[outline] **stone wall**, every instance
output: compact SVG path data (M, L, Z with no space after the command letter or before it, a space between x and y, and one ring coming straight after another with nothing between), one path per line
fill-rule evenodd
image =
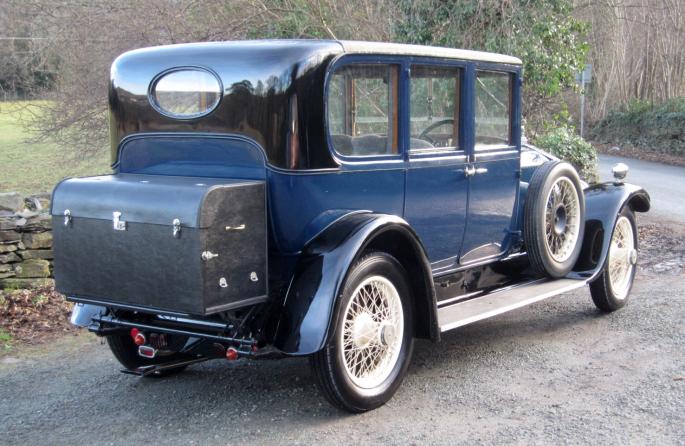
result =
M52 261L53 257L52 244L51 219L49 213L49 204L50 196L46 194L24 197L14 192L0 193L0 289L11 288L26 288L53 285L52 274Z

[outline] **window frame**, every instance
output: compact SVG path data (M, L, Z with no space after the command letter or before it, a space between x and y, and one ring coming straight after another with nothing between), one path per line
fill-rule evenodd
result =
M342 54L332 59L326 71L324 82L323 109L324 138L330 155L343 169L363 169L372 165L376 168L397 168L405 162L425 159L466 158L469 163L475 160L477 154L488 156L494 152L520 150L521 124L521 99L522 67L518 65L460 59L441 58L432 56L367 54ZM398 124L398 153L388 155L348 156L338 153L333 147L328 122L328 100L329 84L334 72L342 66L355 63L397 64L400 68L399 77ZM459 141L458 150L416 151L409 151L410 125L410 69L412 65L459 68L462 74L460 105ZM510 135L509 144L487 146L476 150L475 139L475 84L477 71L489 71L506 73L511 77L510 98L511 103L510 120Z
M406 57L375 55L341 55L330 63L325 76L323 102L324 100L324 111L323 115L325 138L330 152L334 159L341 164L362 164L384 162L402 162L404 158L403 135L403 123L404 119L403 106L405 67ZM332 140L332 135L330 131L329 114L329 98L330 86L336 72L350 65L383 65L390 66L395 65L397 69L397 100L394 105L394 113L397 117L397 128L392 130L396 137L396 144L397 152L388 154L356 155L346 155L336 150Z
M472 115L472 124L473 142L472 146L473 154L490 152L505 149L511 150L520 146L520 142L516 141L517 134L521 133L515 127L520 124L520 111L517 105L516 96L520 94L516 84L520 76L520 70L512 69L505 65L495 65L487 63L475 63L473 68ZM476 116L476 96L477 80L479 72L488 72L506 74L509 78L509 91L508 100L509 104L508 143L502 143L483 145L479 146L476 141L477 137Z
M414 57L409 60L408 64L409 70L407 78L407 88L408 92L407 109L407 122L408 128L407 132L409 145L408 150L410 157L415 157L418 155L428 155L432 156L444 154L448 155L463 154L465 150L463 134L465 130L463 119L465 87L466 64L459 61L427 59ZM412 69L413 67L431 68L456 71L458 78L458 93L455 104L456 128L457 139L454 146L450 147L442 147L411 149L411 115L412 104L411 95Z

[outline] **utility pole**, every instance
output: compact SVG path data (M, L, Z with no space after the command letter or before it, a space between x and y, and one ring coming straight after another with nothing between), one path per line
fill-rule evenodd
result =
M586 64L583 71L576 74L576 81L580 84L581 88L580 107L580 135L582 139L584 137L585 123L585 94L586 86L591 83L592 73L592 64Z

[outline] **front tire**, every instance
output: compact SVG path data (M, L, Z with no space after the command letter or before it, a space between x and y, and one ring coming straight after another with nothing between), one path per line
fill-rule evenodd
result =
M638 243L636 219L633 211L628 207L624 207L618 216L613 229L608 253L601 273L590 285L591 296L597 308L605 312L612 312L626 305L636 272L637 252Z
M377 252L365 256L352 267L337 303L329 338L323 349L310 357L310 364L323 394L334 406L355 413L364 412L381 406L392 397L402 382L413 352L413 304L411 292L407 282L405 270L395 258L385 253Z

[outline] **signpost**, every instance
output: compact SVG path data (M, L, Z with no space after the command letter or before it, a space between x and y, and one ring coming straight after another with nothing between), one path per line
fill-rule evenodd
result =
M592 73L592 64L586 64L583 71L576 74L576 80L581 86L580 114L580 136L584 138L585 104L585 90L587 85L591 83Z

